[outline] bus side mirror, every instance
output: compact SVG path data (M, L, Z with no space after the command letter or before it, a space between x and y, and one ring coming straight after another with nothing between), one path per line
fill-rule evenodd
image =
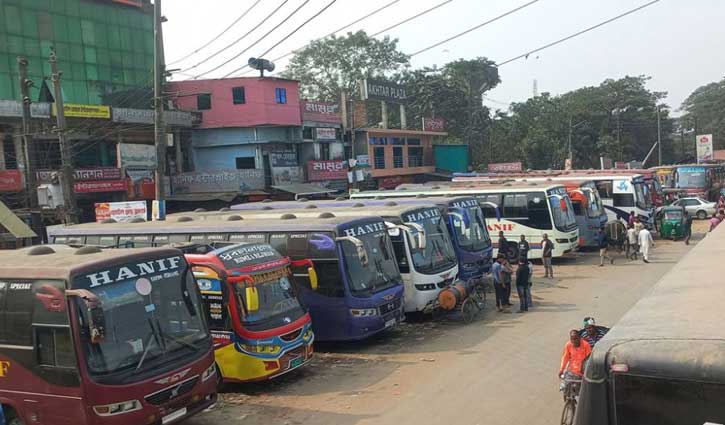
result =
M84 316L87 321L87 327L89 334L91 344L99 344L105 337L105 327L106 329L105 315L100 301L96 295L89 291L84 289L80 289L76 290L66 290L65 295L69 297L77 297L82 300L84 308Z
M318 276L314 267L312 267L314 266L308 267L308 275L312 291L316 291L318 288Z
M368 266L369 260L363 242L357 238L350 236L342 236L335 239L338 241L346 241L354 245L356 250L356 255L360 261L364 268Z
M417 249L425 250L427 242L425 233L425 229L419 224L410 222L411 223L406 223L407 226L415 230L415 234L411 234L411 236L416 238L417 244Z
M470 220L467 213L454 212L450 211L452 212L448 212L448 215L456 218L459 220L462 234L463 233L467 233L467 230L470 225Z
M259 296L257 288L253 286L247 286L245 289L245 296L246 308L248 312L255 312L259 310Z

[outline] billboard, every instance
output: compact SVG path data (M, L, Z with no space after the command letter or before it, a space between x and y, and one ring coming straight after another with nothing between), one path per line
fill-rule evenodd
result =
M424 131L437 132L441 132L445 131L445 119L441 118L430 118L422 117L422 126Z
M361 86L363 100L375 100L393 103L407 103L407 96L404 86L383 80L370 79L366 79Z
M707 134L703 135L696 135L696 142L697 162L699 163L713 160L713 139L712 134Z
M17 192L23 190L23 184L21 172L18 170L0 170L0 192Z
M73 170L74 181L112 180L117 180L122 179L120 168L106 167L101 167L99 168L82 168ZM59 176L61 172L60 170L40 170L36 171L36 181L47 183L53 182L54 176Z
M346 161L338 160L313 160L308 162L308 181L338 180L347 179L347 165Z
M124 192L128 190L127 180L103 180L97 181L74 182L74 193L89 193L112 192Z
M337 138L336 128L317 128L315 129L316 135L316 139L319 140L336 140Z
M118 167L123 168L156 168L157 164L156 151L156 147L152 144L142 144L120 143L117 146Z
M136 218L147 219L147 206L146 201L133 201L129 202L117 202L95 203L95 212L96 222L100 222L109 219L113 219L118 222L128 222Z
M518 172L523 170L523 166L521 162L509 162L507 163L492 163L488 164L488 172Z
M171 188L173 194L201 193L237 193L249 190L255 190L264 189L265 185L264 171L261 169L247 169L231 170L217 170L190 172L175 175L171 177Z
M342 122L339 105L336 103L312 101L301 101L300 103L302 116L302 120L314 122L334 124L341 124Z

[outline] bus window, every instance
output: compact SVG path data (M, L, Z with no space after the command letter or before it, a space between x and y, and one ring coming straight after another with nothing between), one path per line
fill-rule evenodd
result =
M86 237L86 241L85 244L88 245L100 245L100 236L96 235L90 235Z
M221 242L226 241L226 234L220 234L207 234L206 237L206 241L210 243L217 242Z
M13 301L6 302L5 309L0 313L0 317L5 326L5 343L9 345L28 346L33 346L32 333L28 331L31 327L32 297L32 283L28 282L4 282L6 285L6 298Z
M189 237L188 235L180 234L172 234L167 236L170 244L177 243L181 243L189 241Z
M269 244L279 253L284 256L288 256L287 249L287 245L288 233L271 233L269 239Z
M308 236L308 251L307 256L312 259L337 259L336 250L336 245L333 234L328 232L310 233Z
M393 252L397 262L400 273L410 273L410 269L407 257L404 239L404 232L397 232L397 235L390 237L393 247Z
M634 207L635 205L634 194L613 194L611 198L613 199L613 206L618 207Z
M611 180L601 180L595 182L597 189L601 199L611 199L613 192L613 184Z
M572 205L574 212L575 215L578 216L582 216L584 215L584 211L582 207L582 203L579 201L573 201L572 199Z
M505 194L503 201L503 216L508 219L523 219L528 218L527 203L527 198L526 194Z
M105 247L113 247L117 246L116 237L117 236L100 236L99 239L99 245Z
M527 193L528 210L528 216L529 222L526 224L530 227L541 230L548 230L552 229L551 218L549 214L549 210L545 195L544 193Z
M33 290L32 327L37 347L37 356L36 360L39 365L75 369L76 365L74 350L70 334L70 326L68 318L68 313L65 308L65 284L61 281L40 281L33 283ZM62 309L52 302L53 298L59 298L62 302Z
M66 236L56 236L53 241L53 243L58 244L66 244L68 240L68 237Z
M6 292L8 286L6 282L0 282L0 342L6 342L5 335L5 306Z
M164 246L169 244L169 235L157 235L153 237L153 245L157 247L162 246Z
M490 202L495 204L502 208L501 195L497 194L488 194L486 195L477 195L476 197L479 202ZM489 205L481 204L482 211L485 218L496 218L496 212L494 208Z
M190 237L189 241L193 243L203 244L206 243L206 235L202 234L192 234Z
M343 284L343 279L339 269L339 260L315 260L314 262L316 271L318 275L318 288L315 292L320 295L331 297L341 298L345 296ZM309 280L305 278L297 277L295 281L299 284L302 283L305 287L309 288Z
M266 234L262 233L240 233L236 234L229 234L229 242L240 243L246 242L253 243L266 243Z
M287 255L292 258L296 259L301 258L308 258L308 237L307 233L289 233L287 241Z

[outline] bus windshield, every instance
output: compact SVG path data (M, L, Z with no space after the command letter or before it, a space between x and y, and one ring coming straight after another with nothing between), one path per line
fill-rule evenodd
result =
M342 242L342 246L348 279L350 283L350 289L353 295L370 295L392 287L400 282L400 275L390 239L387 235L387 229L369 233L359 233L355 236L363 243L367 256L367 263L363 263L362 259L358 256L357 249L352 243Z
M601 199L595 189L593 190L587 190L583 192L587 198L587 213L588 217L593 218L600 217L606 213L603 207Z
M463 250L470 251L480 251L488 248L491 244L490 236L487 229L480 207L465 208L470 222L467 226L463 226L459 217L454 215L453 220L454 227L457 235L459 245Z
M706 177L706 173L704 167L689 167L687 168L681 168L677 170L676 188L685 189L694 189L705 188L707 184Z
M564 231L572 231L576 226L576 221L572 204L568 195L561 198L552 195L549 199L554 223L555 227L559 230ZM565 209L562 208L562 200L565 206Z
M87 324L89 319L81 306L81 300L77 302L82 344L89 372L94 379L104 384L125 384L143 379L146 372L158 373L159 369L181 358L187 359L208 350L210 346L210 337L202 315L198 288L182 257L170 257L137 264L127 264L75 277L75 286L79 288L85 287L98 297L105 318L105 337L98 343L91 342ZM149 273L152 269L157 272Z
M633 184L635 191L635 198L636 206L641 209L645 210L649 209L650 205L651 205L648 201L647 197L645 195L644 182L637 182Z
M279 269L256 274L252 276L254 280L254 286L257 290L258 296L258 309L254 311L248 311L246 307L246 289L243 283L235 284L235 291L238 298L238 305L240 317L244 327L251 331L262 331L271 329L291 323L302 317L306 312L299 300L290 279L290 270L288 266Z
M425 274L435 274L451 268L455 266L457 261L447 229L438 209L437 208L411 214L404 214L408 222L414 222L423 227L426 240L425 249L416 248L411 250L412 261L416 270Z

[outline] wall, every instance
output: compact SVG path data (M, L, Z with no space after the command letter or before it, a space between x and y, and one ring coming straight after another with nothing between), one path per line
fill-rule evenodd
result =
M169 91L183 93L211 93L211 109L202 111L203 118L200 127L204 129L227 127L248 127L266 125L301 126L300 103L298 91L299 85L298 81L266 77L246 77L240 78L173 82L168 85ZM186 96L175 99L178 109L193 111L197 111L197 96ZM237 105L233 104L232 87L245 87L245 103ZM287 104L276 104L275 88L285 88L287 93Z
M153 18L148 4L141 8L116 4L75 0L1 0L0 5L0 99L20 99L18 83L16 56L26 56L29 62L29 76L37 85L31 89L32 100L37 101L43 76L50 76L50 67L47 61L51 46L55 46L58 57L58 67L63 73L64 98L67 103L92 104L103 104L102 94L109 92L121 92L127 89L151 85L153 64Z
M194 148L192 152L194 164L197 171L220 170L232 170L236 169L236 157L248 157L252 156L257 157L257 144L252 145L242 145L226 146L203 148ZM261 168L257 159L257 168Z

